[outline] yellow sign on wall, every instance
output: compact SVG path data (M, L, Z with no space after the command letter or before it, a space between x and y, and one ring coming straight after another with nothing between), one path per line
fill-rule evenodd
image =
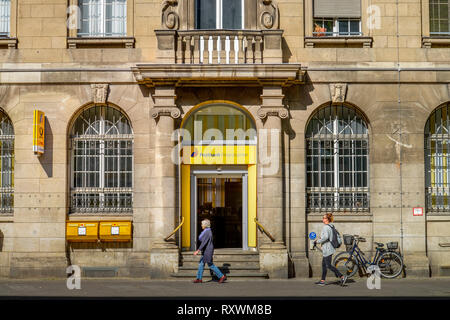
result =
M41 111L37 110L34 110L33 125L33 152L39 154L43 154L44 152L45 138L45 113Z
M217 164L238 164L245 165L256 164L256 145L210 145L208 146L187 146L183 147L183 164L208 164L212 165Z

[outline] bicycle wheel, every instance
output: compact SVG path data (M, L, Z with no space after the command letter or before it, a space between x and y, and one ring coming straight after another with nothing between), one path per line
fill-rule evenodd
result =
M382 277L387 278L394 278L400 275L403 269L403 261L401 257L398 253L394 252L384 252L379 258L377 262L377 266L379 267Z
M335 257L333 261L333 265L344 275L345 275L349 278L356 274L359 268L356 259L347 252L342 252L335 256Z

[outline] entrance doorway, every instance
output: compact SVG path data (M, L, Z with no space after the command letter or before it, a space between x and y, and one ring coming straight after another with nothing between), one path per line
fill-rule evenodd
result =
M247 197L248 179L248 174L247 170L235 170L223 172L215 170L206 170L192 170L191 176L191 250L195 250L198 246L198 237L202 230L201 225L201 221L205 219L209 219L211 223L211 227L213 234L213 242L215 248L237 248L248 249L248 201Z
M213 242L215 248L242 248L242 178L215 178L197 178L197 238L202 230L201 225L201 221L205 219L209 219L211 223L211 227L213 234Z

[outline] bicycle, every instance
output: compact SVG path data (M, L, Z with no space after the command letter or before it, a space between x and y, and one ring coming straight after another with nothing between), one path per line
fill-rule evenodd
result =
M368 260L364 257L364 253L358 246L359 242L366 242L366 239L357 235L344 235L343 236L347 251L337 254L334 258L332 263L340 272L350 278L360 269L366 274L368 275L367 268L371 266L378 266L382 277L387 278L394 278L400 275L404 267L403 259L400 254L394 251L398 249L398 242L387 242L387 250L386 250L383 243L375 242L376 246L376 251L372 261Z

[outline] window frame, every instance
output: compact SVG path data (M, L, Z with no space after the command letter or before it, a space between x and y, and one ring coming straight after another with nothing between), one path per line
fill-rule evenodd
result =
M112 31L114 22L113 11L111 7L111 15L109 18L107 15L107 7L108 5L107 0L98 0L101 2L99 5L100 10L99 15L99 24L100 29L98 33L92 33L91 29L89 33L85 32L82 32L83 22L85 19L83 19L83 7L88 7L91 5L90 0L88 4L84 3L83 4L83 0L79 0L79 6L81 15L80 20L81 24L77 32L77 36L80 38L90 37L119 38L127 36L127 19L128 13L127 8L127 4L129 0L125 0L124 8L125 10L125 16L121 18L123 19L122 24L123 22L124 32L119 34L114 34ZM106 32L108 21L111 21L111 35ZM91 20L90 22L89 16L86 20L91 26ZM111 5L112 8L112 2Z
M118 47L121 48L123 47L128 48L134 48L135 43L134 32L134 14L129 14L134 12L135 5L133 0L127 0L126 5L126 31L124 36L110 37L96 37L84 36L82 37L77 34L79 29L75 28L68 28L67 35L67 46L69 49L82 48L92 48L108 46L112 48ZM69 0L69 6L73 8L79 8L79 0ZM78 10L78 13L81 14L81 10ZM81 25L79 25L79 26L81 30Z
M257 128L254 120L249 113L234 105L227 103L215 102L217 103L212 102L198 107L188 114L182 123L181 128L189 132L191 140L185 140L183 137L182 144L183 146L206 145L257 145ZM204 120L197 120L201 111L207 109L211 110L217 107L222 107L229 108L241 114L243 118L244 129L238 128L243 130L247 129L243 132L255 133L253 139L250 138L242 140L226 140L226 132L222 134L224 140L195 140L195 123ZM210 115L212 116L222 117L226 114L215 113ZM202 131L210 129L219 129L217 128L210 128L202 125ZM192 133L190 130L190 123L192 123ZM225 131L233 128L228 128L224 127ZM249 130L255 130L253 131L247 131Z
M429 116L425 125L424 132L425 181L425 206L427 215L450 215L450 145L448 141L450 138L450 101L437 107ZM442 196L443 204L436 203L439 196ZM443 120L445 116L446 127L443 126ZM439 119L435 118L437 114L441 115ZM441 127L441 132L436 131ZM434 147L435 152L432 151ZM441 169L438 168L440 164ZM433 170L435 171L433 177Z
M366 118L357 108L343 104L333 104L329 103L317 109L311 116L307 124L305 134L305 151L306 203L306 212L309 214L317 212L337 212L366 213L370 212L370 135L369 124ZM357 133L347 134L339 132L339 124L343 119L339 117L338 108L346 108L345 112L354 116L345 124L344 129L350 125L356 120L361 121L366 133ZM315 133L310 129L314 120L323 123L319 131L326 129L327 119L327 111L333 126L331 133ZM341 146L348 141L351 145L350 149L342 147L342 150L350 150L351 156L351 171L345 169L344 163L349 154L340 154ZM322 171L322 163L326 164L327 156L321 151L327 149L331 148L331 170ZM341 177L350 173L352 180L352 187L341 186ZM364 186L356 187L353 180L358 173ZM350 194L352 201L352 207L340 204L347 199ZM355 170L356 158L359 158L361 166L359 170ZM329 186L326 172L331 173L331 186ZM331 200L332 206L321 206ZM355 146L360 141L360 154ZM313 181L316 174L319 181ZM325 115L320 119L316 118L322 114ZM318 168L314 171L314 162ZM362 203L358 208L355 203ZM318 205L313 204L318 199ZM313 146L318 145L318 149ZM323 182L325 177L325 187Z
M363 36L361 28L361 18L347 18L343 17L335 18L329 18L323 17L325 18L313 18L313 24L315 25L316 23L323 28L324 22L327 21L332 21L333 25L333 31L331 32L325 32L324 36L327 37L327 36L338 37L354 37ZM358 30L357 34L352 34L351 30L350 32L351 26L351 21L358 21ZM340 22L342 21L346 21L348 25L348 29L349 31L345 33L341 31L340 30ZM317 35L318 32L320 34L320 32L313 31L313 36L318 37L322 37L320 36L322 35ZM322 26L316 22L322 22ZM355 33L357 32L352 32Z
M0 130L0 216L12 216L14 213L14 170L15 148L15 136L14 127L11 119L6 112L0 109L0 125L2 125L6 121L8 125L10 125L11 132L8 134L3 134L3 130ZM10 165L9 167L10 171L4 171L3 163L5 158L6 158ZM10 142L10 148L6 150L11 153L5 152L3 147L5 142ZM7 177L7 182L6 186L3 186L3 181L4 175L8 176ZM3 206L5 202L9 202L9 205ZM1 129L4 126L0 126ZM6 201L5 199L6 194Z
M130 120L123 111L111 104L90 105L82 109L73 120L69 137L69 157L70 161L69 165L70 171L69 198L69 215L108 215L129 215L133 213L134 193L134 135ZM75 167L75 155L76 149L75 145L78 141L99 143L98 156L98 169L91 172L98 172L98 186L89 186L75 187L76 172ZM119 154L114 157L117 161L117 170L113 170L118 176L118 181L120 186L120 175L122 172L120 169L120 163L122 158L120 152L122 142L130 142L131 157L125 154L125 159L128 158L131 163L131 177L130 186L122 187L107 187L105 183L107 171L106 161L107 155L105 151L107 150L106 144L112 141L117 144L117 148L112 148L119 150ZM81 135L74 135L75 127L80 118L86 110L94 109L94 113L96 112L95 108L100 108L99 128L100 134L98 135L85 134ZM130 134L118 134L109 136L104 132L106 120L106 113L109 107L120 113L121 117L116 123L125 117L130 129ZM116 194L119 201L124 195L131 194L130 206L111 208L105 206L105 195ZM98 195L99 203L99 207L95 207L82 206L78 207L74 206L74 196L78 194L83 194L88 197ZM79 173L88 172L86 165L84 171L80 169ZM89 159L89 155L83 155L84 159ZM86 124L90 122L85 120Z
M216 26L215 30L223 30L223 1L227 1L225 0L215 0L216 2L216 16L215 20L216 22ZM231 29L234 30L241 30L245 29L245 0L240 0L241 2L241 27L237 29ZM200 29L198 28L198 24L197 13L199 9L197 7L197 0L194 3L195 16L194 23L194 28L197 30L208 30L206 29Z
M18 44L17 35L17 8L18 4L17 0L10 0L9 24L9 31L8 35L0 36L0 48L5 48L12 49L17 48L17 42Z
M441 18L433 19L432 18L432 5L436 5L438 8L439 17L441 12L440 7L442 4L445 5L445 3L441 3L442 0L429 0L429 13L428 17L429 21L429 32L430 36L450 36L450 1L446 0L447 10L447 20L446 18L447 23L447 27L448 31L444 32L438 31L432 31L432 25L431 21L433 20L437 20L439 21L438 26L440 31L440 20L445 21L445 19L439 19ZM435 1L439 3L434 3Z

